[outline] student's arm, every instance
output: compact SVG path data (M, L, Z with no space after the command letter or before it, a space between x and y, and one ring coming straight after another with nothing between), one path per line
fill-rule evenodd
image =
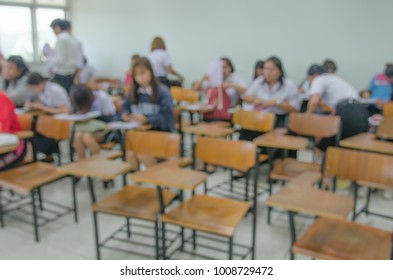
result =
M202 90L202 86L205 81L209 80L209 78L208 74L205 74L202 78L201 80L195 81L194 85L193 86L193 90L197 91L201 91Z
M158 99L159 111L158 113L146 116L147 120L148 123L152 125L153 129L173 132L174 130L174 119L173 102L169 92L165 91L167 92L161 92ZM164 91L162 88L160 89Z
M256 98L257 92L258 87L262 81L262 80L258 78L259 79L254 80L251 85L247 88L245 92L242 96L243 101L247 103L258 103L259 101L257 100L260 100Z
M322 98L322 96L325 90L325 87L322 80L321 76L317 76L312 82L310 90L310 97L307 108L307 113L312 113L320 106Z
M316 93L312 94L309 100L307 108L307 113L313 113L319 105L321 100L321 95L319 93Z
M171 74L177 76L181 83L182 82L184 81L184 77L174 70L174 69L171 65L166 67L166 72Z
M243 95L245 92L246 94L247 88L241 85L236 84L234 83L224 82L223 84L224 88L234 88L238 94Z

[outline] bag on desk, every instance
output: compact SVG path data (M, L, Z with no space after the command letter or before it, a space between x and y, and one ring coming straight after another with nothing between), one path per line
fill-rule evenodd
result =
M204 119L209 120L230 120L231 116L228 110L231 108L231 102L230 98L225 89L222 85L214 87L208 87L205 92L205 103L214 106L214 111L203 115Z

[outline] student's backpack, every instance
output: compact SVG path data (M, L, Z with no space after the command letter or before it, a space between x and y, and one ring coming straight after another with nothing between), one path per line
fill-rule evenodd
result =
M339 103L336 107L336 114L341 117L342 125L341 140L355 135L360 133L367 132L369 127L368 118L368 112L366 108L361 104L356 101L346 101Z
M225 89L222 85L215 87L208 87L205 91L205 102L210 105L214 105L214 110L209 113L205 113L203 116L205 120L231 120L231 116L228 110L231 108L231 102L230 98Z

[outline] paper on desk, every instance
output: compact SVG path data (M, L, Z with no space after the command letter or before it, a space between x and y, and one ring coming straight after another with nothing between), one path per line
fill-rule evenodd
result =
M96 112L91 112L84 114L60 114L54 115L54 117L55 119L73 121L81 121L85 120L94 119L102 115L101 114L99 111L94 111Z
M136 128L142 125L138 122L110 122L109 124L108 122L108 127L113 130L119 129L120 130L131 130Z
M215 60L209 64L208 70L209 82L209 86L220 86L223 82L223 62L220 60Z

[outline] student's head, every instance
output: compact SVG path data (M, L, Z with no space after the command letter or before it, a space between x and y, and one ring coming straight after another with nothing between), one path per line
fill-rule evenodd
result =
M283 85L283 82L285 75L282 64L281 60L277 57L272 56L266 60L265 60L263 68L263 75L266 82L274 84L274 83L278 82Z
M56 35L57 35L63 32L63 31L67 31L69 25L66 20L62 20L64 19L57 18L51 22L50 26L53 30Z
M38 73L30 73L28 77L27 83L33 91L34 93L39 94L44 92L45 88L46 80L43 76Z
M64 20L65 26L67 31L70 32L71 32L72 26L70 21L66 20Z
M224 80L228 77L229 77L230 74L235 72L235 70L233 64L229 58L227 57L223 57L220 59L223 63L223 74Z
M132 70L136 62L140 57L140 56L139 54L135 54L131 56L131 62L130 67L132 73Z
M310 66L307 72L307 80L310 82L312 82L315 78L316 77L324 72L323 68L320 65L314 64Z
M359 92L359 96L362 98L366 98L366 99L370 98L371 95L369 90L364 89Z
M326 59L322 64L322 68L323 68L325 72L330 73L336 73L337 69L336 63L331 59Z
M151 64L148 58L144 57L140 57L140 58L136 60L134 66L132 70L132 77L133 81L130 93L129 94L129 99L131 103L138 103L137 96L137 92L140 87L144 89L151 87L152 93L150 100L155 102L157 94L158 82L154 75L153 69Z
M15 81L25 75L29 72L28 68L25 63L22 57L17 55L12 55L6 60L5 75L5 79L8 81Z
M254 72L254 79L256 79L258 77L263 76L263 71L264 61L260 60L258 60L255 65Z
M393 84L393 64L389 63L387 63L385 67L385 74L389 79L392 84Z
M86 113L90 111L92 104L94 100L94 96L91 90L87 86L83 85L74 85L70 90L70 97L73 107L75 108L77 112L82 113Z
M152 42L151 47L151 51L153 51L157 49L161 49L165 50L166 49L164 41L161 37L155 37Z

